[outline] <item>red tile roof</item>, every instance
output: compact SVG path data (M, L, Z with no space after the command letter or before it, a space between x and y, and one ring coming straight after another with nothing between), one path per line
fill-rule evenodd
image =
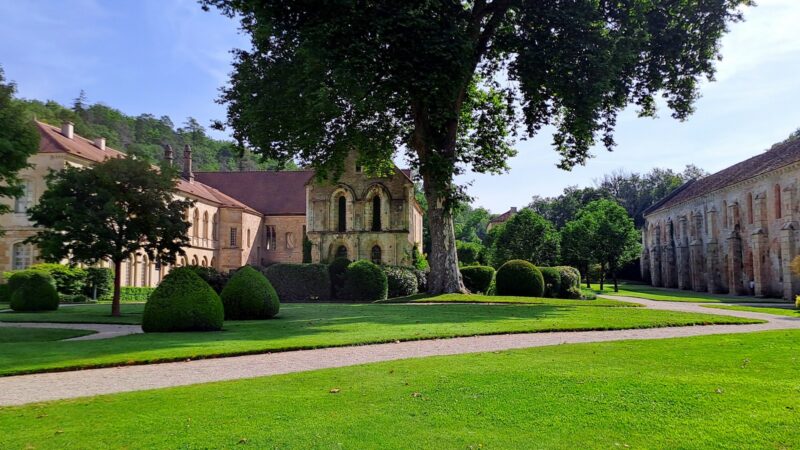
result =
M777 144L767 151L713 174L695 181L686 183L655 204L644 212L645 215L664 209L757 176L767 173L796 162L800 161L800 138Z
M512 207L511 209L491 219L490 219L489 223L503 223L510 219L510 218L518 212L516 207Z
M299 171L258 171L236 172L195 172L196 179L248 204L264 215L306 215L306 193L305 184L313 178L314 172L309 170Z

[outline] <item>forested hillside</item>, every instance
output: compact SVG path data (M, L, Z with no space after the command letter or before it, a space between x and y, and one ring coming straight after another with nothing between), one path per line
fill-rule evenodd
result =
M106 137L108 146L156 163L163 158L163 144L171 144L174 150L176 162L181 163L183 158L183 148L185 144L191 145L193 152L193 165L196 170L211 171L234 171L241 170L274 169L278 168L276 163L271 161L260 161L258 157L247 153L241 155L232 141L218 140L210 137L203 126L190 116L177 126L170 117L145 113L137 116L129 116L119 110L101 103L88 104L85 93L81 92L78 98L68 107L53 101L18 99L14 101L21 105L30 119L34 119L57 126L67 120L74 122L76 133L87 138ZM291 169L297 167L290 163L286 168Z

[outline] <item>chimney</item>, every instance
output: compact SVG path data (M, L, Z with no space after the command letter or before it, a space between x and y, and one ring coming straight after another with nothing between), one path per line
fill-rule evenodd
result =
M174 161L173 150L170 144L165 144L164 147L164 158L167 163L167 165L172 166Z
M73 139L74 133L74 126L72 122L66 121L62 124L61 130L61 134L69 139Z
M183 177L189 181L192 182L194 179L192 168L192 151L190 145L186 144L184 148L184 158Z
M106 139L102 137L97 137L99 138L95 138L94 143L95 146L101 150L105 150L106 146Z
M517 213L517 207L511 207L510 210L511 213Z

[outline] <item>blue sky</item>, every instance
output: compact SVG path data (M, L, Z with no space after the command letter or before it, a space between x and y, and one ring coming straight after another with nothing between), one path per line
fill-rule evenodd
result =
M193 0L0 0L0 62L8 78L17 82L20 97L52 99L68 105L83 88L92 102L100 101L132 115L143 113L170 116L177 125L190 115L204 124L224 117L224 107L213 102L230 69L230 48L247 46L247 39L237 33L236 23L213 12L205 13ZM618 145L612 154L598 147L587 165L566 173L554 167L559 158L551 148L550 130L546 129L535 138L517 144L519 155L510 161L511 172L501 176L468 174L459 181L473 181L469 191L478 204L499 213L511 206L525 206L533 195L555 195L568 185L592 186L603 174L618 170L646 171L653 167L666 167L678 170L691 163L713 172L760 152L800 127L800 40L796 35L800 18L800 0L759 0L759 6L745 11L746 22L733 24L731 33L724 38L716 82L704 84L696 112L686 123L673 120L664 108L657 119L637 119L632 109L620 116L616 136Z

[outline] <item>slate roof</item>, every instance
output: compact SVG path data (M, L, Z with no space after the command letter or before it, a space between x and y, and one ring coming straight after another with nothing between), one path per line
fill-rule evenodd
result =
M664 209L746 180L778 169L796 162L800 161L800 139L796 139L777 144L767 151L708 176L695 181L686 183L646 210L645 215Z
M256 171L234 172L195 172L195 178L203 183L211 186L251 206L264 215L306 215L306 184L313 176L315 172L308 170L299 171Z

